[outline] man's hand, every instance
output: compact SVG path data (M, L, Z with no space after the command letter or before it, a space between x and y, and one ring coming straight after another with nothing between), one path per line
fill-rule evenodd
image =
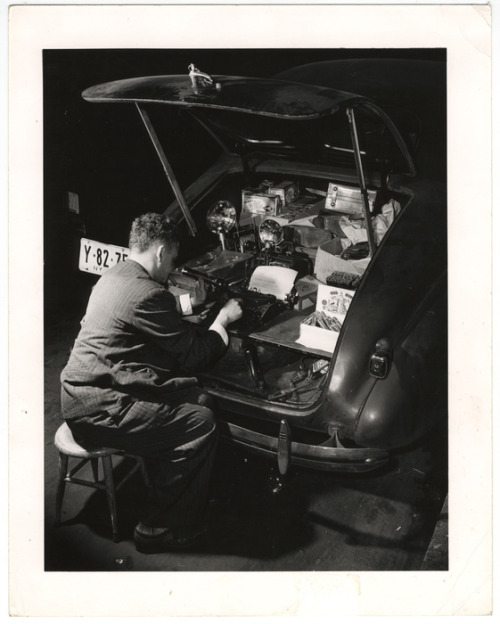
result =
M241 301L237 299L229 299L221 309L216 319L223 327L227 327L231 323L237 320L242 316L243 312L241 306Z
M205 286L205 282L203 279L199 279L196 284L194 293L191 298L193 308L194 307L198 306L204 303L207 297L206 287Z

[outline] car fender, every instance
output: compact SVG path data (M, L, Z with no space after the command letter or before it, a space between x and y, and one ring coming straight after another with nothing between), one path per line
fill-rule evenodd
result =
M387 448L396 448L412 443L432 428L446 414L447 372L447 335L446 276L443 275L424 304L419 310L408 331L393 352L389 372L385 378L376 380L359 414L354 434L355 442L362 446L373 446Z
M330 430L336 430L346 437L364 439L364 428L375 415L374 409L380 410L375 397L381 394L381 400L398 401L388 388L393 384L398 388L397 371L406 378L407 374L403 368L408 357L405 350L412 335L418 336L418 325L425 326L424 318L433 301L439 299L446 310L446 241L442 240L446 222L445 198L435 189L421 187L393 225L366 271L351 304L335 349L328 387L328 400L320 407L318 415ZM392 364L385 379L380 381L369 373L370 360L380 339L388 340L392 353ZM439 314L440 333L446 333L446 312ZM397 436L402 444L407 443L402 433ZM423 342L418 348L431 350L431 341L426 348ZM415 438L412 430L408 429L409 441ZM386 445L380 432L379 438L382 446ZM411 357L407 367L412 368ZM387 388L384 392L380 386Z

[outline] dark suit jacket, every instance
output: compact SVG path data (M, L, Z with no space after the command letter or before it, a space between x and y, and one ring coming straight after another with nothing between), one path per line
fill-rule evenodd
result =
M82 324L68 362L61 375L63 416L68 419L96 415L104 411L110 414L118 413L130 405L130 399L168 402L169 395L178 395L180 389L195 386L198 380L189 373L205 368L222 355L225 349L224 341L216 331L202 330L183 322L176 309L175 297L164 287L153 280L142 266L134 261L128 260L109 269L98 281L92 292Z

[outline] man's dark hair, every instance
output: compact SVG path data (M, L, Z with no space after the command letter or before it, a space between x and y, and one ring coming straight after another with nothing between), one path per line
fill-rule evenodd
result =
M148 213L138 217L133 221L129 238L129 245L130 249L135 249L140 252L145 252L153 243L160 242L170 247L171 245L179 242L175 224L167 217L163 215L155 213Z

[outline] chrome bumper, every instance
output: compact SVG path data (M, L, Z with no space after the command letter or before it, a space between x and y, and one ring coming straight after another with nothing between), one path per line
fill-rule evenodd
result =
M373 470L388 462L390 453L381 449L363 448L351 448L305 444L291 440L290 430L285 420L281 422L278 438L259 433L228 422L221 423L221 437L250 451L277 459L280 474L286 474L290 464L324 471L343 472L363 472Z

